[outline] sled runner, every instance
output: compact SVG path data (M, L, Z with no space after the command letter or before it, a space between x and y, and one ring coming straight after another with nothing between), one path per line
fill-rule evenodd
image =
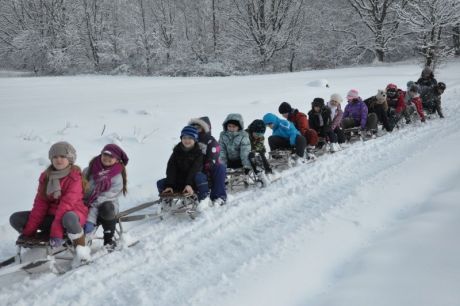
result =
M169 194L160 194L160 205L158 217L162 220L166 214L179 215L188 215L193 221L196 217L197 213L197 209L199 202L198 198L196 194L190 195L179 193L173 193Z
M264 171L260 170L257 174L252 170L245 174L245 168L240 168L236 169L227 169L226 183L228 190L233 191L239 191L247 188L251 186L260 187L266 187L270 182L266 175Z

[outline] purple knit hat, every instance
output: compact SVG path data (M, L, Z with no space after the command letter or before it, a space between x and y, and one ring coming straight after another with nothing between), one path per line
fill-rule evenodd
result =
M115 144L108 144L102 149L101 153L110 155L119 160L126 166L128 163L129 159L127 155L120 147Z

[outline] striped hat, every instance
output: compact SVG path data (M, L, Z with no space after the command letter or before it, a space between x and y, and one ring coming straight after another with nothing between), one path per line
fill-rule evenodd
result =
M196 141L198 141L198 130L194 127L190 125L188 125L182 129L180 138L184 137L182 136L187 136L192 138Z

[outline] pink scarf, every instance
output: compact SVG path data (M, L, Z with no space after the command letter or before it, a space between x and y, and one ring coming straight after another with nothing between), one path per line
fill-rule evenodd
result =
M95 186L88 200L88 204L92 204L97 198L101 193L108 191L111 187L111 182L112 178L121 173L123 169L122 165L119 162L110 167L105 167L102 163L101 158L99 155L93 162L89 171L90 174L94 181Z

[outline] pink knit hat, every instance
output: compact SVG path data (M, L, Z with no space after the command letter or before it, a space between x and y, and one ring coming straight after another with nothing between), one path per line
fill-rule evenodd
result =
M347 96L347 100L350 101L355 100L353 99L359 98L359 94L357 90L356 89L352 89L348 92Z

